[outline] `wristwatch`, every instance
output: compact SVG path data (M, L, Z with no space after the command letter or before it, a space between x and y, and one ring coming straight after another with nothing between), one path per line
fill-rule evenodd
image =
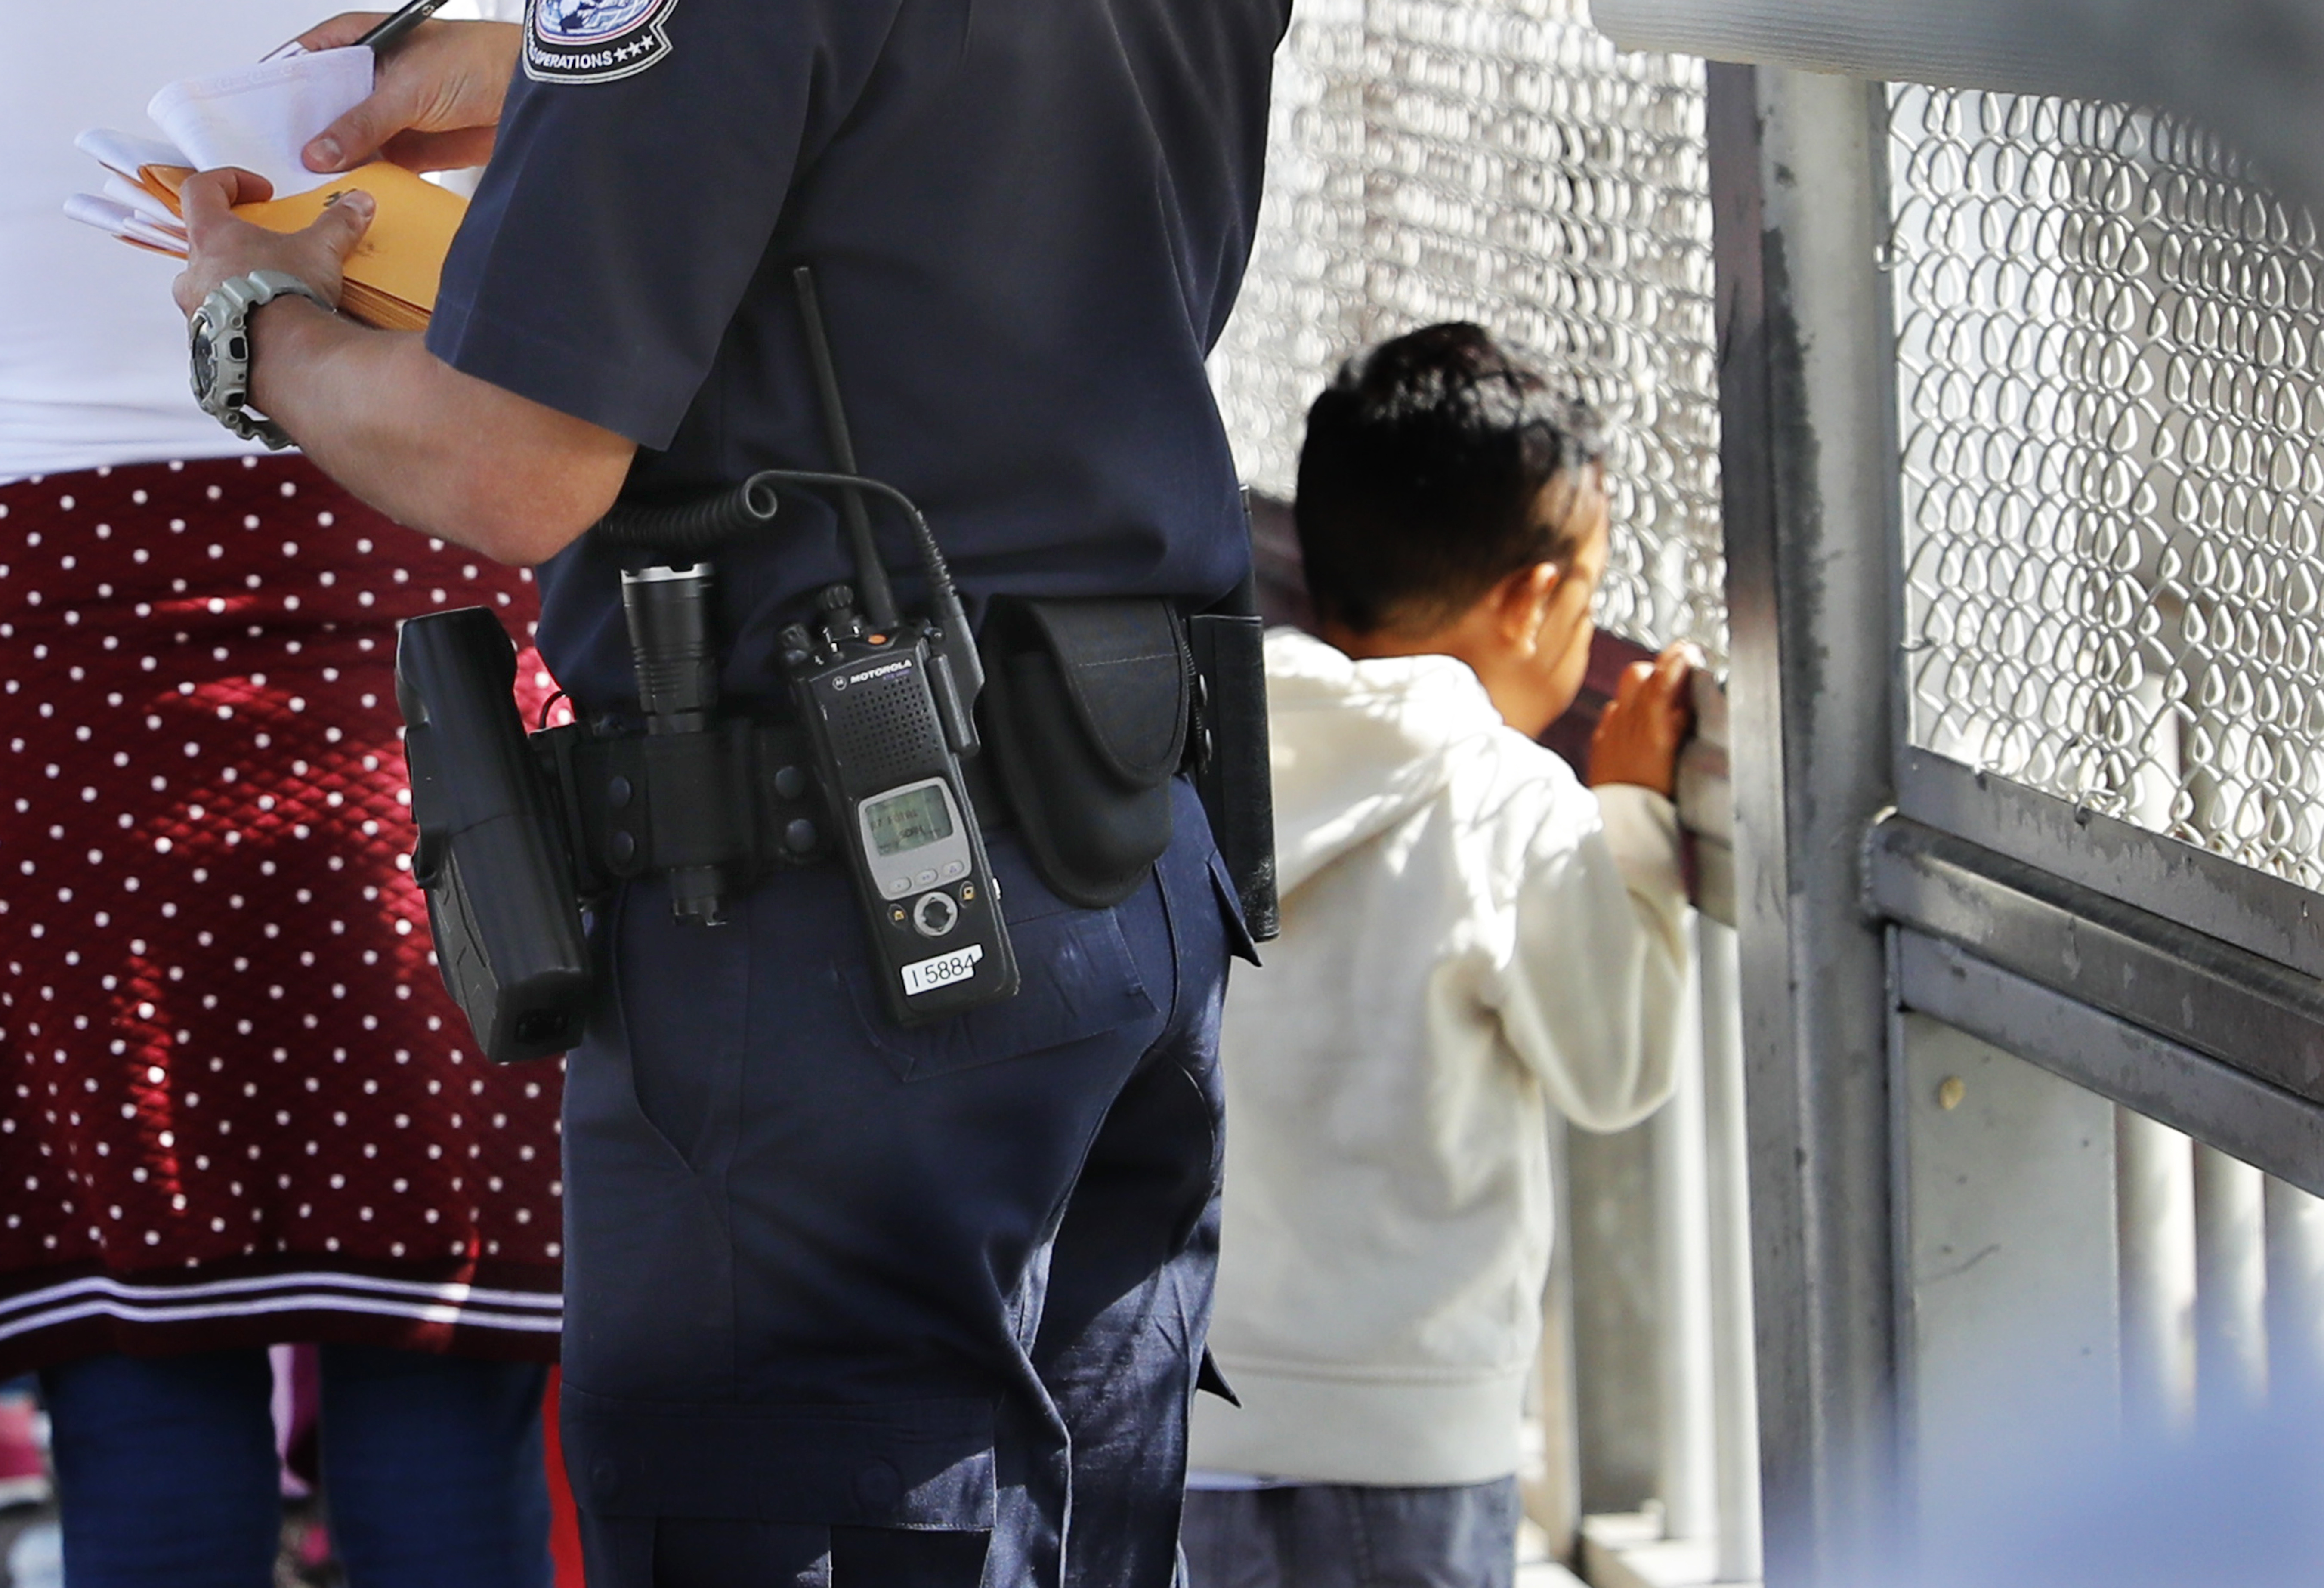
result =
M248 319L257 309L281 296L297 294L334 313L333 306L303 281L283 271L260 270L226 281L209 293L189 319L190 385L199 406L241 439L263 440L269 448L281 449L291 444L290 437L276 423L248 410L251 355Z

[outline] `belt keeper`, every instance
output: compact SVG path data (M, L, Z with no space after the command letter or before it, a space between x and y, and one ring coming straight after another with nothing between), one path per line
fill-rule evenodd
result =
M626 880L645 874L653 866L647 776L642 753L643 735L599 742L594 747L603 750L598 775L585 785L583 824L586 851L614 878Z
M795 727L738 717L701 734L591 734L576 726L535 735L573 841L575 869L585 898L602 895L621 881L689 865L718 865L744 884L775 866L815 864L831 853L819 797L807 775L804 733Z
M817 802L804 734L762 732L750 735L748 764L762 816L760 840L780 863L807 863L829 853L825 814Z
M755 855L752 794L746 780L747 750L728 732L647 737L641 743L645 794L645 826L650 836L651 864L660 870L702 865L730 865Z

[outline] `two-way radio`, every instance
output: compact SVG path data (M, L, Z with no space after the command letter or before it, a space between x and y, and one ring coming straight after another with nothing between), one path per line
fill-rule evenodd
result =
M940 704L946 690L930 630L916 622L875 628L857 607L853 590L836 585L824 591L817 623L788 627L779 639L794 701L809 731L818 773L837 825L835 837L853 875L872 943L883 1002L898 1022L908 1025L982 1006L1016 992L1019 979L983 840Z
M973 713L983 676L973 637L943 555L918 508L893 487L857 474L826 333L809 272L802 266L793 277L837 471L765 470L732 496L733 512L701 519L695 530L770 518L781 490L837 491L857 580L822 590L816 622L788 626L779 636L781 660L813 752L813 771L862 906L885 1007L900 1024L916 1025L1015 994L1019 976L962 761L980 749ZM709 732L718 694L714 642L709 628L712 565L699 559L624 572L622 584L642 711L651 735ZM915 533L934 618L906 618L899 610L869 522L867 494L899 511ZM670 872L671 907L680 919L713 926L724 919L725 882L715 866Z

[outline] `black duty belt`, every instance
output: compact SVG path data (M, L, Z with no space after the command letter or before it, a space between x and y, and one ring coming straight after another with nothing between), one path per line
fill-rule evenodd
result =
M1084 908L1104 908L1129 895L1168 844L1173 828L1171 776L1191 771L1249 917L1263 937L1273 935L1272 840L1260 632L1257 617L1201 614L1189 620L1157 598L994 599L980 642L986 688L978 707L984 752L960 763L963 783L982 830L1016 829L1034 871L1060 899ZM640 876L713 867L738 889L782 868L816 864L838 854L807 730L761 706L735 710L704 731L651 734L637 716L608 712L530 736L530 747L554 797L578 893L586 900Z
M622 881L688 866L715 865L743 884L775 869L816 864L834 857L827 808L813 781L807 735L796 723L737 716L705 733L657 736L613 718L595 727L577 723L531 735L529 744L558 800L579 889L585 899L603 895ZM963 770L980 822L988 832L1009 826L1005 804L991 787L989 770L972 761Z

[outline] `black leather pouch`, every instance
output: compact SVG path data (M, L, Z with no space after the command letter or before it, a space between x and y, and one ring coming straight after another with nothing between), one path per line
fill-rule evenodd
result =
M1038 876L1059 898L1082 908L1108 908L1133 893L1170 844L1173 825L1169 780L1179 769L1185 747L1193 669L1179 615L1170 603L1156 599L1033 599L1001 596L991 605L980 638L987 680L979 706L988 752Z

